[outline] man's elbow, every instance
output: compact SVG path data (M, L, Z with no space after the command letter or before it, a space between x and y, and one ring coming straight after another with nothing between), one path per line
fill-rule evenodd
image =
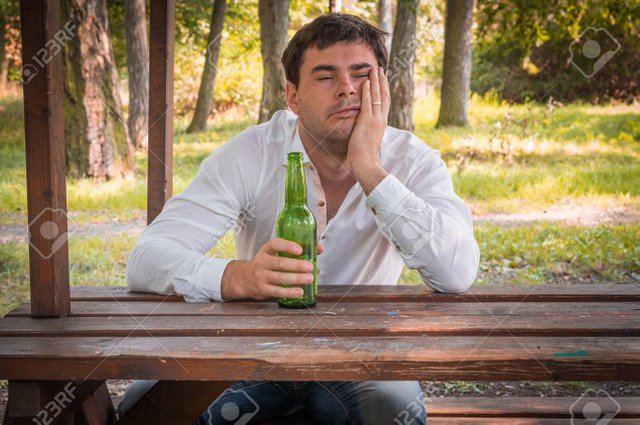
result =
M464 273L457 272L459 276L457 276L449 282L447 282L446 289L446 293L460 294L465 292L471 287L475 280L477 272L477 267L474 269L464 270Z
M434 273L421 273L424 282L438 292L459 294L467 291L472 285L476 279L479 266L479 250L477 245L474 240L474 245L467 254L459 257L462 260L453 262L450 267L442 267Z

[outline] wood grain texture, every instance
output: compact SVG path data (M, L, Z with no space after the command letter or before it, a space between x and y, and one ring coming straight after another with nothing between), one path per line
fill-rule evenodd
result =
M447 314L427 316L397 315L382 314L378 317L346 315L315 316L311 315L289 316L262 315L250 316L155 316L143 317L121 316L77 317L55 320L36 320L26 317L9 317L0 321L0 336L30 337L35 336L57 337L62 336L185 336L334 336L428 336L432 335L475 336L640 336L640 312L636 311L631 314L621 314L616 308L616 314L582 314L574 316L558 313L539 315L531 313L498 314L493 316L485 314Z
M578 284L574 285L506 286L495 285L475 286L463 294L449 294L435 293L426 286L392 285L364 285L360 286L342 285L320 285L318 289L318 298L320 302L378 302L382 301L393 302L575 302L640 302L640 284L605 284L599 285ZM71 298L75 301L174 301L183 302L182 297L134 292L129 292L126 287L110 287L71 287Z
M197 303L150 301L129 302L89 301L71 302L70 316L74 317L161 316L258 316L296 317L311 316L315 317L334 316L415 316L419 317L451 315L538 315L543 319L546 315L563 314L568 318L571 314L575 318L582 316L599 315L633 314L640 312L640 303L548 303L540 302L518 303L496 302L461 303L392 302L360 303L341 302L337 303L322 303L308 309L281 309L274 301L260 302ZM8 317L24 317L29 315L30 306L26 302L8 313Z
M640 338L634 337L382 337L353 337L347 338L333 337L89 337L24 338L4 337L0 346L0 379L119 379L220 380L252 379L279 380L533 380L640 381Z
M175 0L152 0L150 4L149 92L148 173L147 196L147 224L151 223L162 210L165 202L172 196L173 182L173 130L174 62L175 15Z
M513 417L518 416L567 418L571 416L571 407L577 401L578 397L432 397L425 400L430 418L446 416L465 417ZM640 397L618 397L614 398L602 397L585 397L580 401L585 403L590 402L596 403L604 413L616 413L616 418L640 418ZM577 414L582 412L573 412Z
M66 212L65 153L63 105L63 81L62 58L59 45L54 43L55 47L49 47L57 32L61 30L60 2L51 0L25 0L20 2L23 76L27 200L29 228L29 268L32 315L39 317L65 317L69 310L68 229L68 218Z

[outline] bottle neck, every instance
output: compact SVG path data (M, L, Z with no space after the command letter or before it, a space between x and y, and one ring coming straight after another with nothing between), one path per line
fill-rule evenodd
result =
M288 157L288 164L286 182L286 198L285 200L286 206L293 206L306 205L307 198L306 189L306 185L302 155Z

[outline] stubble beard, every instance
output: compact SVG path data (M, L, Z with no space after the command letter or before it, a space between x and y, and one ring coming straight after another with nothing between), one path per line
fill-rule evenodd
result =
M300 125L299 131L307 133L306 140L313 145L313 149L321 149L337 157L346 157L348 149L348 143L354 128L355 122L350 125L344 122L349 120L348 118L329 127L321 126L325 121L324 117L319 118L307 108L301 105L298 116Z

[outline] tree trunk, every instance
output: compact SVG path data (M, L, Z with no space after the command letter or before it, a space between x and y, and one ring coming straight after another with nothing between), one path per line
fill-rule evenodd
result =
M286 108L285 89L285 72L280 60L288 42L288 19L289 0L259 0L259 15L262 59L264 72L263 77L263 86L258 123L268 121L274 112Z
M67 166L70 175L77 177L89 176L99 180L103 180L120 177L132 177L134 170L133 154L122 111L122 105L119 92L119 85L108 24L106 0L66 0L65 4L69 22L67 26L72 33L65 45L65 96L64 100L65 112L65 130Z
M6 26L5 11L0 9L0 93L4 92L5 87L7 82L8 74L8 63L9 63L6 50L6 42L5 38Z
M341 12L342 4L341 5L342 1L340 0L329 0L329 13L339 13Z
M195 112L192 121L187 129L187 133L191 133L201 131L205 129L208 118L211 112L217 71L217 67L220 50L221 35L223 28L224 19L226 12L226 0L215 0L210 21L210 28L206 53L206 58L199 89Z
M390 52L392 47L393 18L393 5L392 0L379 0L378 5L378 24L380 29L390 34L385 40L385 44L388 52Z
M130 140L135 147L146 148L148 143L147 133L148 129L149 81L148 54L146 9L145 0L125 0L125 23L128 77L129 89L129 105L128 128Z
M388 124L394 127L411 131L413 130L412 108L414 89L414 67L416 52L416 23L419 0L399 0L397 4L397 13L388 72L391 98L391 104Z
M468 109L469 85L471 70L471 33L473 9L473 0L446 0L445 37L442 86L441 90L441 102L438 121L435 127L452 126L468 126Z

